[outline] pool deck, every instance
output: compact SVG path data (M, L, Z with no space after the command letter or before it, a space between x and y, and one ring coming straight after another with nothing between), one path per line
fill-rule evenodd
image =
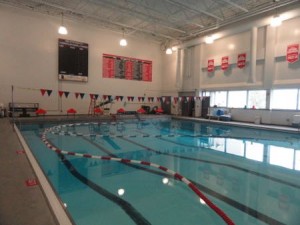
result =
M290 126L280 126L276 125L258 124L250 123L234 121L224 121L208 119L201 118L187 117L177 116L173 116L173 118L180 119L196 121L208 122L216 124L220 124L227 125L243 127L248 128L253 128L260 129L277 131L286 132L299 133L300 135L300 127L298 128L297 128Z
M27 179L36 178L36 174L29 162L27 154L22 153L17 155L17 151L24 150L9 118L0 118L0 144L1 148L0 153L0 180L1 184L0 195L0 225L55 225L59 224L51 209L43 191L39 185L27 187L25 182ZM300 133L299 129L291 127L265 125L249 123L231 122L233 121L227 122L203 119L199 118L181 117L175 117L173 118L207 122L240 126L246 127L259 128L289 132L295 132ZM46 118L33 118L23 121L39 121L44 122L49 120ZM52 117L52 120L57 122L66 119ZM67 118L70 121L80 121L84 119L83 117L78 120L74 118ZM89 120L97 120L95 118L91 119Z
M26 154L17 154L17 151L24 150L8 118L0 118L0 169L0 181L1 185L0 192L0 225L57 225L58 223L50 208L40 185L32 186L26 186L26 180L29 179L36 178L35 174L27 158Z

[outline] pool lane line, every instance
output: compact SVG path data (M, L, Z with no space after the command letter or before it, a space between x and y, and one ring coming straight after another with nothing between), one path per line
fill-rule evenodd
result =
M224 195L221 194L193 180L189 179L192 182L201 190L207 194L208 194L222 201L243 212L255 218L256 219L271 225L285 225L285 224L256 210L245 205ZM139 170L143 170L150 173L160 176L162 176L170 178L174 178L173 176L166 174L139 166L140 165L135 165L125 164L124 162L124 165L132 167ZM104 152L110 156L117 157L115 154L113 154L102 146L96 142L96 143L93 141L85 137L82 137L84 140L100 149ZM134 141L128 140L124 138L123 139L123 140L128 141L133 144L137 144ZM139 147L147 148L149 148L145 146L141 146ZM137 145L139 145L138 142Z
M250 138L252 137L227 136L229 135L214 135L206 134L208 135L200 134L193 135L191 134L179 134L175 133L163 134L141 134L141 132L138 133L140 134L130 134L126 135L120 134L121 135L115 134L116 135L108 134L88 134L73 132L67 131L63 131L59 130L61 131L54 131L48 132L55 135L77 137L75 136L93 137L114 138L118 138L122 137L129 138L155 138L162 137L160 138L167 137L180 137L201 138L226 138L231 139L246 140L254 140L273 141L279 141L265 138L264 139L256 137ZM282 142L288 142L285 140L279 140Z
M233 139L249 141L258 141L260 144L259 140L264 141L274 141L278 142L278 139L274 140L273 140L269 138L249 137L230 136L225 134L225 135L196 134L197 135L187 134L170 133L168 134L146 134L141 132L137 132L140 134L130 134L126 135L122 134L114 134L116 135L108 134L88 134L73 132L67 131L58 130L54 131L50 131L49 133L56 135L65 136L69 136L74 137L78 136L82 137L82 136L86 137L90 137L113 138L119 138L123 137L128 138L160 138L171 137L198 138L222 138ZM290 141L284 140L279 140L281 142L288 142ZM298 141L299 143L298 139L293 141Z
M194 161L197 161L209 163L213 164L220 165L238 170L245 172L271 180L275 182L276 182L290 186L295 188L300 189L300 185L289 182L281 179L264 174L247 169L237 166L230 164L218 162L211 161L209 160L205 160L183 156L178 155L174 154L166 153L154 150L154 149L149 150L152 151L156 152L160 154L173 156ZM182 144L174 141L168 140L162 138L158 138L164 141L172 143L178 145L189 147L191 148L198 149L198 147L193 146L185 144ZM148 148L148 147L135 142L132 142L137 144L145 147ZM201 147L202 148L208 149L209 148Z
M285 224L256 210L245 205L215 191L202 185L196 181L190 180L192 182L198 187L205 192L210 195L224 202L225 202L235 208L255 218L256 219L271 225L285 225ZM222 164L220 163L216 163L212 161L198 159L182 156L175 155L167 153L160 152L150 148L150 147L134 142L134 141L123 138L123 140L127 141L133 144L135 144L149 151L155 152L159 154L171 156L179 158L182 158L196 161L212 163L213 164Z
M124 138L127 140L126 138L134 138L139 137L146 138L150 137L154 138L158 138L165 141L178 145L190 147L196 149L199 147L179 143L174 141L164 139L164 137L193 137L191 138L199 137L222 138L243 139L245 139L240 137L216 136L210 135L206 136L200 135L178 135L174 134L160 135L151 135L147 134L133 135L107 135L103 134L99 135L93 134L87 134L68 132L53 132L51 128L51 130L49 133L56 135L70 136L87 137L93 137L91 138L99 137L106 138L110 137L115 138ZM160 154L169 155L183 158L196 161L195 160L203 162L215 164L224 166L236 169L242 171L271 180L275 182L281 183L292 187L300 189L300 185L295 184L281 179L270 176L257 172L239 167L229 164L215 162L207 160L203 160L182 156L166 153L154 150L156 152ZM86 125L91 123L79 123L77 124L72 124L64 125L53 127L53 129L57 129L59 127L71 127L74 125ZM258 138L247 138L247 140L251 140L255 139L256 140ZM265 139L263 140L267 140L269 139ZM141 146L144 147L146 146ZM204 148L206 147L201 147Z
M97 159L102 160L107 160L126 163L131 164L138 164L156 168L165 172L173 176L184 183L199 197L220 217L221 217L226 224L231 225L235 225L235 223L219 208L212 202L197 188L195 184L194 184L186 178L178 173L163 166L149 162L145 161L132 160L128 159L118 158L106 156L97 156L95 155L78 153L62 150L56 147L49 142L46 137L46 133L47 133L49 129L46 129L42 135L41 139L48 148L49 149L57 153L67 155L75 156L80 157Z
M201 190L207 194L208 194L222 201L243 212L255 218L256 219L271 225L284 225L283 223L260 212L234 200L215 191L202 185L196 181L190 180L191 181ZM141 170L160 176L162 176L170 178L174 178L173 176L150 169L145 168L138 165L133 165L124 163L124 165L135 168L136 169ZM114 157L118 156L114 154L96 142L96 144L93 140L86 138L88 137L80 137L84 140L100 149L104 152L110 156ZM136 145L140 145L140 144L130 140L123 138L126 141L128 141ZM154 150L157 154L161 154L161 152ZM149 147L145 146L141 145L140 147L147 148ZM180 156L174 155L168 154L171 156L182 157Z
M232 199L218 193L192 180L191 181L198 187L202 190L211 195L242 211L257 219L272 225L284 225L284 224L270 217L244 205ZM120 138L153 152L158 154L162 154L185 159L190 160L195 160L208 163L221 165L234 168L238 170L241 170L246 172L253 173L256 175L261 176L268 178L268 176L252 171L238 167L233 165L221 163L205 160L198 159L166 153L161 152L140 144L132 140L132 136L133 137L138 137L135 135L125 136L131 139L130 141L123 135L115 135ZM90 143L95 145L105 152L111 156L117 156L106 150L101 146L93 142L87 138L89 135L82 137L82 138ZM166 135L155 135L155 137L161 139L165 141L172 142L171 140L162 139L164 137L173 137L174 135L164 136ZM150 135L146 133L143 133L143 137L150 137ZM148 172L153 173L153 171L143 168ZM173 144L181 145L178 143L173 141ZM191 135L187 135L184 137L192 137ZM191 147L196 148L198 147L192 146L188 146ZM126 166L134 166L129 164ZM163 176L163 174L155 174ZM279 181L286 183L281 180L277 180ZM219 135L214 137L220 137ZM135 169L141 169L140 167ZM269 179L273 179L270 176ZM212 137L211 135L208 137ZM293 184L290 185L293 186Z
M60 158L70 173L80 181L95 191L116 204L123 209L126 214L138 225L151 225L151 223L139 212L128 202L121 198L113 194L107 190L90 180L75 169L75 168L71 163L70 161L66 159L65 155L59 152L59 151L55 151Z
M146 171L146 172L161 176L169 178L174 178L174 177L164 172L159 171L155 171L146 167L140 166L141 165L129 164L124 163L120 162L123 164L129 167L131 167L135 169ZM92 140L85 138L87 137L82 137L82 139L86 141L90 144L93 145L97 148L104 152L111 157L119 158L118 157L118 156L105 148L99 144L92 141Z

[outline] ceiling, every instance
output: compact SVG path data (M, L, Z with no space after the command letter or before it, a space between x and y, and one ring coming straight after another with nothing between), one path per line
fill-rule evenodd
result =
M0 4L27 9L34 12L42 13L61 18L63 14L66 27L68 21L83 22L104 29L112 30L121 34L124 32L125 36L134 36L139 38L148 39L163 44L175 43L178 44L206 34L222 27L247 20L255 17L282 11L288 7L293 7L297 4L299 4L299 0L200 0L186 0L182 1L178 0L0 0Z

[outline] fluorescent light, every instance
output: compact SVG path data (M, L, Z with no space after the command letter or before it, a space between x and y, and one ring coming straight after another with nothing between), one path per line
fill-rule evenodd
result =
M122 28L122 38L119 43L120 45L120 46L124 47L127 46L127 41L124 36L125 36L125 30L126 29Z
M178 48L175 46L174 46L170 49L173 51L177 51Z
M61 18L61 25L58 30L58 33L63 35L67 35L68 33L67 29L64 25L64 16L62 11Z
M212 36L207 36L205 39L205 43L208 44L212 44L214 41L214 37Z
M65 26L60 26L58 30L58 33L63 35L67 35L68 33L68 32Z
M127 40L123 38L120 40L120 46L127 46Z
M172 54L172 49L171 48L167 48L166 50L166 54Z
M280 15L277 15L273 17L270 25L273 27L276 27L281 25L282 23L282 17L281 19Z

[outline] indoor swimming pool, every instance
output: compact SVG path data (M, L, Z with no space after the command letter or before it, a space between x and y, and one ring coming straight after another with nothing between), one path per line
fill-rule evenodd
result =
M298 225L300 217L300 134L296 132L285 132L248 128L198 121L190 121L160 117L160 118L118 120L113 122L61 123L43 123L21 124L19 128L26 142L42 170L70 216L75 225L129 225L133 224L172 225L217 225L226 224L226 220L220 216L222 212L236 224L251 225L261 225L265 224L276 225ZM214 210L207 201L211 201L219 210ZM206 195L200 199L198 191Z

